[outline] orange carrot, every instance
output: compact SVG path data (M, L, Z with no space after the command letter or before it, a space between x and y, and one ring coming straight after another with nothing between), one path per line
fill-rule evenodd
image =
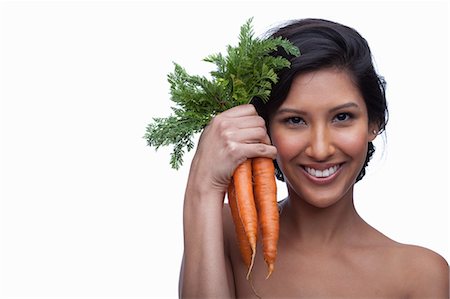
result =
M253 253L252 249L246 235L239 213L236 198L235 187L234 183L232 179L228 187L228 202L230 207L232 218L234 223L238 246L243 260L248 270L247 275L248 280L250 273L253 266L254 259L252 259Z
M256 248L258 224L258 217L262 236L264 259L268 266L268 273L266 279L272 274L277 253L277 246L279 235L279 216L276 195L276 184L274 174L274 165L271 159L267 158L255 158L247 160L236 168L228 188L228 195L229 203L234 223L240 252L244 262L248 269L247 276L249 280L253 266L256 253Z
M237 167L233 175L233 179L238 213L246 236L252 252L250 267L247 276L247 280L252 269L254 259L256 254L257 232L257 224L258 226L257 213L253 193L252 170L252 165L251 160L248 159Z
M274 265L277 253L277 246L279 235L279 215L276 197L276 184L274 174L274 165L272 159L268 158L254 158L252 161L252 167L254 183L254 194L262 236L263 250L264 259L268 266L268 274L266 279L270 276L274 269Z

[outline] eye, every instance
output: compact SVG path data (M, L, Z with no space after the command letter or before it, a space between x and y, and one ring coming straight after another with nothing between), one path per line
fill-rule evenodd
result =
M304 120L300 117L290 117L285 119L285 122L290 125L295 126L306 124Z
M339 122L341 122L349 120L353 117L352 116L350 113L341 113L337 114L334 118L334 121Z

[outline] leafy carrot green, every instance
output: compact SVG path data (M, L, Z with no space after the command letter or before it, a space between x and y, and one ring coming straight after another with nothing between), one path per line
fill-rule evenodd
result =
M290 62L286 58L270 56L272 52L281 47L288 53L295 56L299 55L299 50L286 39L278 38L255 38L251 23L252 17L240 29L238 46L227 46L226 56L220 53L207 56L204 61L215 65L216 69L210 72L209 78L205 76L191 75L182 67L176 63L173 73L168 74L171 99L175 104L172 108L173 113L167 118L154 118L152 123L148 124L144 138L147 140L149 146L153 146L157 149L162 146L173 145L170 163L173 168L178 169L182 164L185 151L189 151L194 147L193 138L195 134L200 132L208 124L212 117L232 107L249 103L254 98L259 98L266 102L269 98L272 85L278 81L277 71L290 66Z

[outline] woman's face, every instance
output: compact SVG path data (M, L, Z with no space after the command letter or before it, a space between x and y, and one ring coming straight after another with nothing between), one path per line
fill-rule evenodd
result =
M346 71L330 68L299 75L294 79L287 97L275 113L271 116L269 129L272 142L278 148L277 161L287 183L290 196L297 196L311 204L318 207L326 207L335 203L340 199L347 195L351 196L352 188L363 165L367 154L368 142L373 140L376 136L374 125L369 125L366 105L360 92Z

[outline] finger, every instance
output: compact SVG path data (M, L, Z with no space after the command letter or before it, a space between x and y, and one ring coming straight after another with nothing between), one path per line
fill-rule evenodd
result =
M234 125L238 128L255 128L259 127L265 129L266 131L266 127L265 120L261 117L257 115L254 115L250 116L244 116L237 118L230 119L228 120L233 121Z
M212 119L210 123L207 127L214 128L214 131L218 132L226 137L230 137L237 131L243 129L254 129L260 134L267 134L267 131L264 119L259 116L255 115L249 116L231 117L221 114Z
M274 159L276 158L277 152L276 147L275 147L271 145L261 143L257 143L255 144L246 144L242 147L245 157L250 158L261 157L265 157L269 158Z
M249 144L252 143L257 143L272 144L265 128L259 127L252 128L245 128L237 130L231 130L222 132L224 140L232 140L236 142Z
M250 104L243 104L245 105L240 105L229 109L221 113L224 117L237 117L254 115L258 115L254 106Z

